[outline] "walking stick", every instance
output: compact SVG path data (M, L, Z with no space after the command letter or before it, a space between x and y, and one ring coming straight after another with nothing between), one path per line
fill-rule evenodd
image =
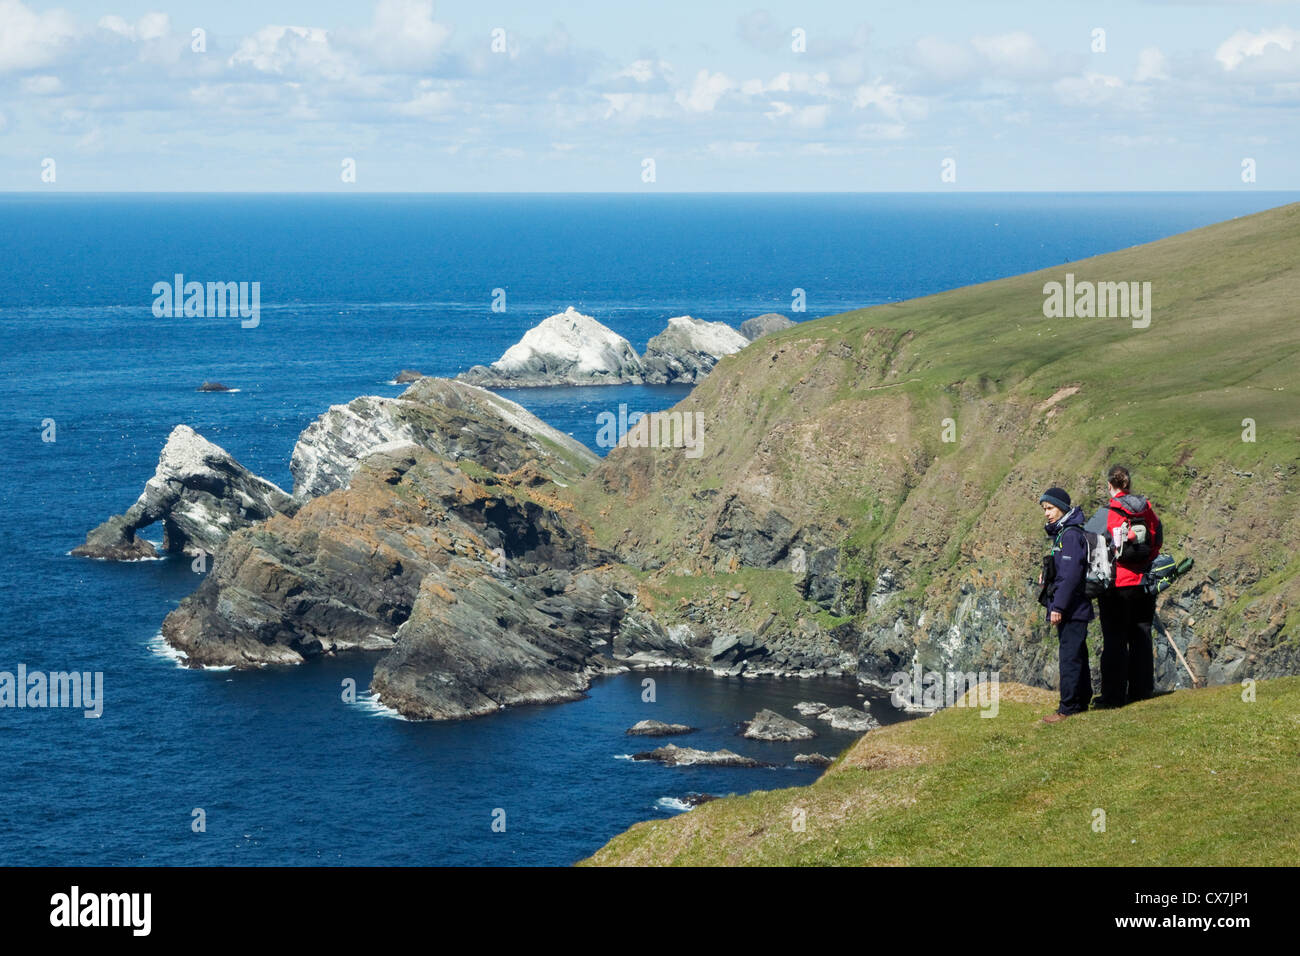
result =
M1177 657L1191 678L1193 683L1193 687L1197 687L1201 686L1201 680L1192 671L1184 656L1177 646L1172 637L1159 621L1158 615L1153 618L1153 623L1160 632L1167 638Z

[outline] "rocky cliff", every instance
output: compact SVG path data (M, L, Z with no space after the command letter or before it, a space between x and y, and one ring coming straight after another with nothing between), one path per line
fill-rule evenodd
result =
M397 398L362 396L345 405L333 406L304 430L293 449L290 468L294 478L294 497L301 501L345 486L364 455L389 443L414 443L452 461L466 459L494 472L512 472L531 464L551 478L562 482L574 480L599 460L587 447L546 424L518 404L469 384L431 377L418 379Z
M1046 544L1036 497L1046 486L1062 485L1090 510L1102 502L1106 466L1126 462L1166 523L1166 551L1197 558L1195 571L1160 600L1159 619L1201 679L1220 681L1300 672L1300 636L1294 609L1300 596L1300 508L1300 410L1292 371L1300 342L1291 304L1300 292L1300 208L1293 205L1047 271L796 325L725 358L675 411L704 417L711 440L695 459L674 448L618 447L587 480L565 493L591 521L597 541L640 572L635 608L655 621L636 633L647 653L734 673L840 671L878 684L918 663L926 670L999 670L1004 678L1051 687L1056 681L1056 638L1043 621L1031 582ZM1157 304L1148 326L1128 317L1055 319L1044 317L1045 286L1067 275L1095 283L1141 277L1153 284ZM1158 679L1165 688L1191 683L1165 637L1156 636Z
M221 448L207 441L186 425L176 425L161 451L155 474L149 479L137 501L124 514L112 517L88 533L85 543L71 551L73 555L114 560L129 560L156 556L154 545L136 534L139 530L162 521L165 552L200 551L214 552L232 532L277 514L292 512L294 506L290 496L272 483L253 474Z
M805 323L773 333L724 357L673 413L705 421L703 448L623 444L603 461L515 405L468 383L422 378L395 399L364 398L333 408L305 430L293 452L293 500L184 427L176 429L140 502L87 537L105 557L136 555L135 528L163 519L170 548L216 547L212 573L164 622L163 636L195 665L253 667L353 649L384 649L371 684L381 699L412 717L469 717L512 704L577 697L595 675L630 666L701 667L728 674L848 674L885 686L899 670L999 671L1002 678L1051 687L1056 679L1055 635L1043 624L1032 581L1046 543L1036 496L1049 485L1065 486L1085 508L1099 503L1105 466L1122 459L1166 523L1166 550L1197 557L1197 569L1162 599L1159 618L1200 679L1217 682L1300 671L1300 642L1292 609L1300 595L1300 409L1291 372L1300 344L1290 305L1300 293L1300 206L1284 208L1036 274ZM1100 281L1140 274L1159 289L1159 311L1143 326L1126 319L1046 319L1044 289L1067 273ZM1163 634L1155 644L1160 685L1188 682Z
M512 404L470 385L423 378L394 401L363 399L333 409L305 431L295 450L302 506L232 533L216 553L211 572L163 623L163 636L191 665L248 667L301 662L318 655L353 650L389 650L376 667L372 687L383 702L409 716L440 719L480 715L510 704L573 699L599 674L623 669L606 655L620 628L630 596L604 554L591 547L583 524L552 496L560 481L580 475L595 456Z

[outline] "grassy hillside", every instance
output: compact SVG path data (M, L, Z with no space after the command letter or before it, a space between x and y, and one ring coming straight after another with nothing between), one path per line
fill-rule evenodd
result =
M1177 606L1165 601L1164 620L1202 674L1216 662L1265 676L1295 672L1300 662L1300 539L1300 377L1300 205L1292 205L1044 271L799 324L724 359L678 408L699 414L705 423L703 455L690 459L678 450L620 448L569 494L600 540L632 563L653 570L641 598L668 618L705 608L712 626L752 629L776 610L770 635L818 628L878 678L917 653L927 666L1004 667L1003 675L1038 684L1053 680L1055 652L1026 584L1044 544L1037 493L1059 484L1090 510L1103 501L1105 467L1124 461L1165 520L1170 551L1198 559ZM1067 275L1094 282L1150 281L1153 307L1149 328L1135 328L1127 318L1044 318L1044 284ZM740 547L765 523L792 527L795 543L831 549L842 588L835 602L804 600L784 550L760 559ZM743 602L707 604L747 568L755 569ZM1255 441L1243 441L1246 418L1253 422Z
M1093 711L1050 726L1037 720L1057 703L1052 692L1003 683L997 717L987 719L975 708L955 708L867 733L813 785L712 801L676 818L638 824L583 862L588 864L777 865L1293 865L1300 852L1300 811L1294 800L1300 766L1300 677L1259 682L1254 702L1244 702L1240 685L1183 691L1113 711Z

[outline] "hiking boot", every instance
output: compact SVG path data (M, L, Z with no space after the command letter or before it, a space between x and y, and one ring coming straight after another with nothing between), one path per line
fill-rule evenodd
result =
M1053 724L1065 720L1069 715L1056 712L1042 718L1042 723Z

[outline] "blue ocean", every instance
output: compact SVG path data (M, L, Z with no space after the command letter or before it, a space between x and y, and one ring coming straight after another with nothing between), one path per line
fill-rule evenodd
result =
M91 527L131 505L152 473L170 428L184 422L262 475L290 489L289 455L299 431L330 406L363 394L398 395L391 379L403 367L445 376L494 359L538 321L571 305L625 335L638 350L677 314L734 324L769 311L805 320L1055 265L1297 200L1293 193L682 195L0 195L1 460L6 546L0 550L0 670L103 672L103 712L97 720L70 709L0 709L0 865L570 865L637 821L682 812L687 793L729 794L810 783L820 771L791 763L800 749L836 755L854 736L826 731L812 745L758 743L737 737L737 724L766 706L789 714L795 701L863 702L852 680L730 679L672 671L631 673L596 682L586 699L451 723L407 722L340 693L347 677L366 688L375 656L360 654L253 672L183 670L157 639L162 618L199 583L188 557L114 565L69 557ZM680 400L685 387L626 387L510 391L505 394L593 448L601 410L656 411ZM260 323L245 329L238 318L155 317L152 287L179 274L187 280L260 283ZM626 759L653 744L623 731L646 717L697 726L691 746L725 747L781 765L772 769L668 768ZM866 696L882 721L902 719L881 693ZM228 393L196 392L209 379L231 387ZM643 700L644 678L656 681L654 702Z

